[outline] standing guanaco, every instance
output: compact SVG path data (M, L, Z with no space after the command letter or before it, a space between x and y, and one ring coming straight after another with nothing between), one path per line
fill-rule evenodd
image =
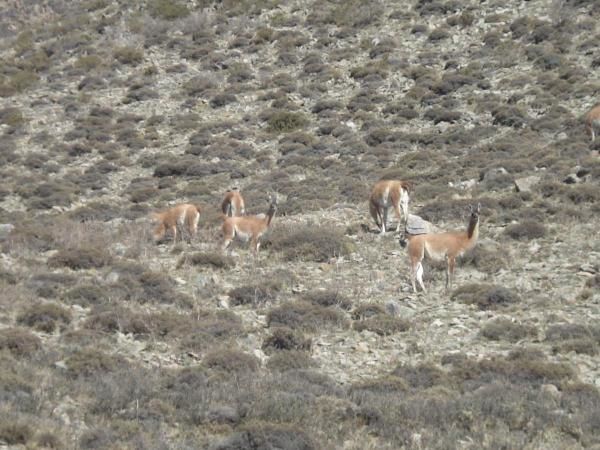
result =
M593 143L595 141L595 137L596 131L600 131L600 103L594 107L587 113L585 121L586 121L586 131L591 137Z
M223 214L230 217L235 216L243 216L245 213L245 205L244 200L240 192L235 188L232 190L228 190L225 195L224 199L221 206Z
M277 199L273 194L270 198L270 204L266 215L262 214L253 216L231 217L225 216L222 226L223 239L221 247L224 252L234 239L246 241L250 239L255 256L257 256L260 245L260 239L269 227L276 212L277 208Z
M157 223L153 235L155 242L162 240L169 229L173 236L173 243L177 243L178 228L182 235L187 234L186 239L189 243L196 234L200 213L200 208L192 204L179 204L165 211L152 213L152 217Z
M446 281L446 290L451 286L456 262L456 257L461 255L475 246L479 233L479 215L481 206L479 203L476 208L470 207L470 218L466 231L455 231L440 233L431 233L415 235L408 235L407 239L408 243L408 252L411 269L411 281L414 293L417 291L415 280L417 280L422 290L426 292L423 282L423 268L422 261L425 256L434 260L441 260L446 258L447 262ZM401 240L401 246L405 243Z
M393 207L398 221L396 229L396 233L400 230L401 220L401 209L404 216L404 224L408 217L408 208L410 183L405 181L389 180L380 180L373 186L370 197L369 202L370 213L382 234L386 232L388 210L390 206Z

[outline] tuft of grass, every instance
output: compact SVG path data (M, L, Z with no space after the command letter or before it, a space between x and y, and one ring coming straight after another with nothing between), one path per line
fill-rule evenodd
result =
M114 372L118 370L125 370L128 364L122 356L110 355L102 351L95 348L85 348L78 351L66 359L67 372L72 378L89 377L97 376L109 372Z
M144 54L142 50L132 47L126 46L116 48L113 52L113 56L119 63L128 65L135 66L142 62L144 57Z
M303 294L302 299L310 303L326 307L336 306L346 311L352 309L352 301L338 291L332 290L325 290L321 291L310 291Z

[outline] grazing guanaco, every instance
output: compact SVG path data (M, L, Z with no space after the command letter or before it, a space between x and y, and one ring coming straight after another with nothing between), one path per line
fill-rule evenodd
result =
M277 208L277 200L274 195L270 197L270 205L266 215L262 214L253 216L231 217L225 216L222 226L223 239L221 248L224 252L235 238L245 241L250 240L255 256L257 256L260 244L260 239L269 227L276 212Z
M152 217L157 223L153 233L154 240L157 242L163 239L169 229L173 236L173 243L177 243L178 228L182 236L187 234L186 239L189 243L196 234L200 213L200 208L195 205L194 204L179 204L165 211L152 213Z
M591 137L592 142L596 141L595 140L595 135L596 131L600 131L600 104L598 104L589 111L586 116L586 131Z
M413 235L407 235L408 247L408 252L411 269L411 281L414 293L418 292L415 283L415 278L421 287L422 291L426 292L423 282L423 270L422 261L425 256L434 260L439 260L446 258L447 263L446 280L446 290L451 286L456 262L456 257L461 255L475 246L479 233L479 215L481 206L479 203L476 208L470 207L470 218L466 231L456 231L440 233L432 233ZM401 245L406 244L401 239Z
M373 186L370 197L369 202L370 213L382 234L386 232L388 210L391 205L394 209L398 221L396 229L396 233L400 230L401 214L401 209L404 216L404 224L408 217L408 208L410 183L405 181L389 180L380 180Z
M235 216L243 216L245 213L245 206L244 199L236 187L232 190L228 190L221 205L223 214L230 217Z

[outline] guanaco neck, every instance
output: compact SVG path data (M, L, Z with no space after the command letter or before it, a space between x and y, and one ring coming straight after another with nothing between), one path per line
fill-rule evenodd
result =
M276 209L275 205L272 204L269 209L267 215L267 226L270 226L270 224L274 215L275 215Z
M471 240L475 240L478 238L479 230L479 217L477 216L472 216L470 219L467 230L467 237Z

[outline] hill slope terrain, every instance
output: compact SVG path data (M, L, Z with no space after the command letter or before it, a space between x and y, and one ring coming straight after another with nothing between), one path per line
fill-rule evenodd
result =
M600 3L594 0L417 0L341 1L15 0L0 12L0 447L20 448L269 449L397 449L600 448L600 243L598 225L600 206L600 140L586 136L584 116L600 98ZM371 186L381 178L411 181L410 210L441 230L465 229L470 205L481 204L479 242L459 263L452 289L444 290L445 262L425 262L426 293L412 293L407 255L394 231L379 234L366 204ZM247 243L222 253L220 204L227 189L239 187L249 214L267 213L271 193L278 197L278 211L255 259ZM201 208L198 233L191 243L152 242L150 214L185 201Z

